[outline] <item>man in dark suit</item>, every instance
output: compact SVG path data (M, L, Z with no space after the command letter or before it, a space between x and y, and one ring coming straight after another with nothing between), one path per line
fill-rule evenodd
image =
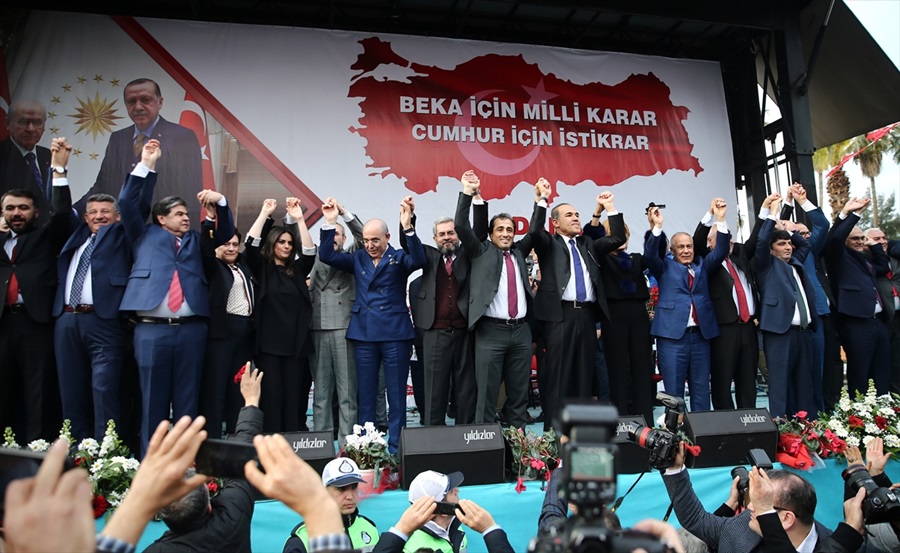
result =
M31 191L37 199L38 225L42 226L49 221L51 212L50 205L52 186L50 186L50 162L51 154L48 148L37 145L41 139L45 128L46 110L42 104L34 100L16 100L10 107L8 114L8 125L9 137L0 142L0 195L14 189L23 189Z
M59 280L53 311L56 322L54 332L55 349L64 417L72 421L72 436L79 440L88 437L104 435L108 420L114 420L118 429L123 429L120 404L120 384L129 333L119 310L132 262L131 249L124 232L116 199L106 194L98 194L88 199L84 222L80 224L62 249L58 261Z
M859 213L869 205L870 199L851 198L844 207L829 234L825 254L826 265L837 302L837 310L840 315L839 330L847 359L847 385L852 398L856 390L865 393L868 388L868 380L873 379L878 395L888 393L890 388L890 332L881 315L884 310L885 299L879 294L876 282L877 277L886 275L889 269L888 258L881 246L871 241L867 242L862 230L858 228Z
M797 411L817 412L813 391L813 350L812 333L819 321L814 308L814 291L803 264L810 252L810 244L786 222L791 230L776 230L776 219L780 205L780 195L775 195L769 215L760 228L753 264L760 292L759 328L763 333L763 343L768 369L769 393L769 412L774 417L793 416Z
M357 374L359 405L359 422L376 422L376 395L379 371L383 364L389 407L389 451L397 453L401 428L406 424L406 384L409 372L409 363L414 332L406 302L406 287L408 275L426 264L424 250L411 224L412 214L407 203L402 203L400 220L403 232L407 234L409 253L396 250L389 244L390 235L383 220L375 219L368 221L363 229L364 249L351 253L339 252L334 249L335 224L339 215L336 205L324 204L322 210L327 222L321 229L319 257L324 263L353 274L357 286L356 297L346 338L353 341Z
M709 341L720 334L708 287L711 269L721 264L729 251L731 239L725 220L727 205L723 199L717 197L714 201L717 234L715 247L710 254L699 262L695 261L692 237L684 232L674 234L671 242L672 260L666 256L666 237L662 230L663 218L659 207L648 208L648 220L652 229L645 235L644 258L651 272L658 281L659 297L650 333L657 338L658 363L667 393L684 398L684 382L688 380L691 410L710 410L710 358Z
M52 143L52 161L55 168L53 184L57 189L53 195L53 212L49 225L38 227L37 199L31 190L16 189L3 193L0 203L9 231L0 233L0 279L4 294L0 309L0 379L4 383L0 390L0 427L11 426L16 434L27 443L42 436L48 438L56 434L59 427L59 394L54 362L52 308L57 284L57 256L77 223L71 209L71 197L65 170L71 148L62 137Z
M315 350L311 357L314 383L313 418L315 431L334 431L333 398L336 392L338 407L338 439L343 443L347 435L351 434L358 415L356 371L352 342L346 339L347 332L356 295L356 283L352 274L327 265L317 258L309 276L309 288L312 306L311 328ZM359 218L347 210L333 198L326 198L325 203L335 206L352 236L349 252L354 252L362 247L363 225ZM344 251L348 232L343 225L336 224L333 244L336 251Z
M583 236L578 212L570 204L560 203L551 210L551 225L555 232L553 236L545 230L547 207L551 192L550 183L542 177L535 185L537 198L529 228L532 244L540 262L542 278L535 295L535 318L541 326L541 334L545 348L545 362L539 372L542 408L545 416L544 429L548 431L555 422L559 410L567 398L590 398L592 393L597 343L596 322L609 320L609 312L597 262L626 242L623 217L615 210L613 193L603 192L598 197L598 203L609 215L610 234L599 239Z
M201 393L199 401L199 413L206 418L206 428L209 438L219 438L222 433L222 422L225 421L226 433L233 434L240 409L240 396L233 379L240 367L252 358L254 343L254 325L253 320L256 283L240 252L241 235L239 231L224 244L215 247L216 210L212 205L207 205L205 220L201 224L200 241L206 278L209 284L209 298L210 318L208 324L206 353L201 381Z
M714 409L734 409L736 402L732 400L731 383L734 382L734 395L738 408L752 408L756 406L756 376L758 360L758 338L755 324L758 302L756 284L751 274L750 265L761 221L759 220L746 244L731 242L728 254L721 264L711 267L709 282L709 293L719 326L720 335L710 340L711 367L710 382L712 405ZM716 207L714 200L695 230L693 237L695 251L707 257L715 248L717 239L717 229L712 227Z
M471 424L475 417L475 381L472 337L468 331L469 282L469 260L464 254L452 217L441 217L433 223L433 236L436 246L425 245L426 263L418 286L410 288L410 304L415 327L422 333L422 359L424 370L424 402L423 425L445 425L452 377L457 424ZM486 226L486 209L481 209L483 222L476 222L476 228ZM415 210L411 197L407 197L410 209Z
M141 161L130 174L122 190L120 206L125 233L134 253L134 262L120 309L135 315L134 348L139 370L142 396L141 454L145 454L152 427L169 417L170 407L176 418L196 415L207 332L207 319L210 315L208 289L204 276L199 232L190 230L190 220L185 200L172 196L159 201L152 207L153 223L144 224L150 214L148 197L152 197L156 174L153 169L162 152L159 142L151 140L144 145ZM218 221L214 243L217 247L235 235L231 211L224 197L217 192L206 190L197 195L202 205L215 204Z
M114 132L110 137L96 182L86 196L97 193L118 194L125 176L130 173L141 160L141 148L149 139L155 139L161 144L162 154L157 164L157 180L151 205L168 196L194 198L202 188L202 172L200 147L195 132L176 123L170 122L159 115L163 105L163 98L158 84L150 79L141 78L128 83L124 90L124 101L128 114L134 125Z
M524 257L531 250L529 238L514 244L515 228L511 215L502 213L493 217L489 225L489 240L479 241L469 221L472 199L479 189L480 180L471 170L462 175L463 190L459 197L454 223L465 253L471 263L468 317L468 328L475 333L475 368L476 392L475 423L493 422L501 380L505 382L507 398L505 408L510 426L523 429L527 423L527 401L532 353L532 333L529 322L533 308L533 300Z
M900 312L900 259L900 241L894 240L888 241L885 234L881 229L873 227L866 230L864 234L867 240L881 245L889 256L889 273L877 279L878 290L883 300L884 309L882 316L888 326L890 333L891 361L891 377L890 390L894 393L900 393Z

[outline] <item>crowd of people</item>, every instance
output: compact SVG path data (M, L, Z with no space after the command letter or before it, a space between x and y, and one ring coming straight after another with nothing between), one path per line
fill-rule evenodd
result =
M535 364L544 428L552 428L563 400L594 398L652 422L656 367L667 393L684 398L686 383L692 410L756 407L760 342L764 353L771 416L831 410L845 381L839 343L846 354L846 381L852 394L873 380L879 394L900 390L900 319L896 318L900 242L888 241L879 229L862 230L856 225L868 199L850 199L832 225L798 183L765 198L748 241L735 244L726 222L727 201L715 197L694 231L665 235L661 207L648 206L643 253L627 253L631 233L608 190L599 194L588 225L573 205L552 199L552 184L542 177L534 186L534 207L527 232L516 241L514 218L508 213L489 214L474 171L463 173L456 212L432 223L433 245L419 238L413 197L400 201L398 250L384 219L363 222L334 198L325 199L318 247L308 229L299 199L285 200L283 221L276 222L278 202L268 198L242 241L226 198L211 189L195 193L205 215L198 228L187 199L170 194L157 199L162 164L175 148L141 132L142 125L162 126L160 92L154 82L140 79L126 86L125 99L135 126L130 169L122 172L119 196L96 192L74 207L66 173L71 147L63 138L52 139L46 186L38 187L42 106L18 102L10 119L10 141L20 156L22 188L5 188L2 199L4 231L0 271L6 290L0 313L0 347L5 385L0 421L26 440L53 436L63 418L71 420L74 437L101 436L109 419L126 429L139 419L141 456L158 421L204 414L211 437L234 432L241 403L232 377L248 358L267 372L264 431L330 430L339 440L365 421L387 426L390 450L396 452L406 417L406 383L412 369L416 401L423 425L486 423L499 419L519 429L534 420L528 410ZM305 406L315 381L311 424ZM602 344L606 365L597 363L597 344Z

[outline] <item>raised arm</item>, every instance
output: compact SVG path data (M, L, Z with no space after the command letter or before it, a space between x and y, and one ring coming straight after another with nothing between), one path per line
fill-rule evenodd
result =
M598 260L607 254L614 251L626 243L625 226L622 214L617 212L614 203L614 195L610 192L602 192L598 197L598 202L603 206L604 210L611 214L608 219L610 230L609 235L594 240L593 244L594 254Z
M474 257L484 250L484 244L477 237L473 230L469 219L473 197L478 189L480 182L478 178L473 171L469 170L460 179L463 189L459 196L454 222L457 233L463 246L465 254L469 257Z
M663 230L663 216L659 207L652 207L648 209L648 220L650 229L645 236L644 251L643 256L648 268L653 275L659 278L665 270L665 260L666 236Z
M151 139L143 147L141 161L128 177L120 193L119 202L122 223L127 237L133 245L141 239L146 228L146 222L149 217L151 207L148 198L152 197L156 182L157 174L154 170L156 162L161 154L160 145L157 140Z

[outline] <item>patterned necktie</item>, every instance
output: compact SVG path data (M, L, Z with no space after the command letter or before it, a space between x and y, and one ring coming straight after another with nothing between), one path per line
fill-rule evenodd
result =
M582 270L581 259L577 249L576 244L574 239L569 239L568 242L569 243L574 265L574 272L576 288L576 301L583 302L586 300L586 288L584 274Z
M28 165L32 172L33 178L36 185L43 195L44 194L46 197L43 180L40 170L36 162L36 155L32 152L28 152L25 156Z
M137 136L135 137L133 145L133 154L136 158L142 155L143 147L145 143L146 137L143 133L139 132Z
M452 275L452 264L453 262L452 255L448 254L445 257L444 267L448 275Z
M169 297L167 305L172 312L175 313L180 309L183 303L184 299L177 268L176 266L169 289ZM176 237L175 246L176 258L179 248L181 239Z
M725 262L729 272L733 280L739 307L739 316L742 322L747 323L750 319L749 308L745 291L742 283L738 275L734 266L729 258L725 258Z
M17 303L19 294L19 288L15 268L14 266L7 286L6 303L8 305L13 305ZM17 242L12 251L12 254L10 258L11 263L14 265L18 249L18 244Z
M79 260L77 265L70 292L69 305L75 308L80 302L84 285L91 261L93 251L95 244L96 235L91 235L90 239Z
M503 252L507 275L508 301L508 313L510 318L516 318L518 314L518 299L516 277L516 270L511 257L510 252Z
M233 284L227 300L226 312L243 316L249 316L251 312L251 302L243 273L236 265L229 265L233 272Z

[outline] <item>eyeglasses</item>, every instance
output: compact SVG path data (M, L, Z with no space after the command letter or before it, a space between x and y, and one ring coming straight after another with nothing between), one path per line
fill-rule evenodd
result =
M851 236L847 238L850 241L857 242L861 242L865 240L865 237L863 236Z
M807 237L811 235L811 232L809 231L801 231L798 233L802 236Z

